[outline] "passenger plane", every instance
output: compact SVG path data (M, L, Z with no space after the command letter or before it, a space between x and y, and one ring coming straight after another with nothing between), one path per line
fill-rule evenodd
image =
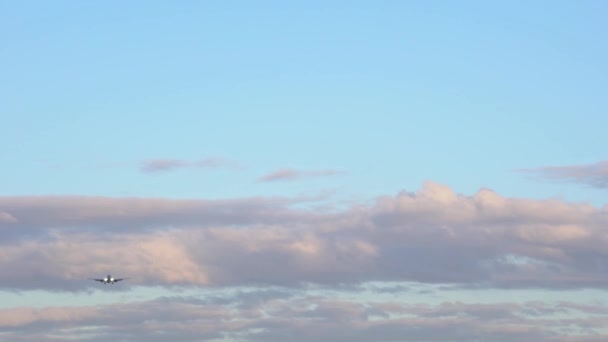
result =
M109 273L105 278L99 279L93 278L89 278L89 279L101 282L104 284L113 284L116 282L124 280L129 278L121 278L117 279L113 278Z

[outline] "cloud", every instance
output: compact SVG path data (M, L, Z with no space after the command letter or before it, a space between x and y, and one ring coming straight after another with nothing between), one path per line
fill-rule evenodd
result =
M290 205L316 201L324 198L317 196L304 196L292 198L281 197L265 198L248 198L229 200L179 200L156 198L122 198L83 196L21 196L19 197L0 197L0 207L3 211L0 225L8 225L28 229L46 230L56 228L64 231L71 228L76 228L80 231L98 228L114 228L126 231L149 228L165 228L169 226L225 224L243 224L260 222L269 223L277 220L287 222L288 218L281 218L282 215L298 215L298 211L287 209Z
M608 208L556 200L537 200L505 197L485 187L471 195L458 194L445 185L427 181L420 189L378 197L374 202L344 209L320 212L301 206L321 199L313 197L240 198L228 200L180 200L156 198L123 198L75 196L0 197L0 270L1 289L83 292L97 286L107 291L125 291L134 286L159 286L167 289L167 296L148 301L93 306L0 308L0 339L28 341L77 339L84 341L215 341L223 339L239 341L426 341L540 341L559 342L605 341L608 311L603 303L537 300L526 302L455 300L453 294L463 290L533 288L557 290L561 289L604 288L608 285L608 230ZM110 288L85 279L107 274L131 279ZM176 290L201 286L200 295L175 296ZM439 289L425 297L418 290ZM418 302L433 297L432 303Z
M236 165L234 162L220 158L210 158L196 161L190 161L171 159L155 159L143 161L140 164L140 171L147 173L153 173L173 171L180 168L207 168L228 167L232 167Z
M288 168L284 168L258 178L262 182L285 181L290 181L302 179L314 178L330 176L341 175L345 173L343 171L333 170L297 170Z
M319 212L297 205L310 198L249 198L217 201L138 198L68 197L0 197L0 210L15 220L0 221L3 234L0 240L0 287L8 289L41 289L61 291L85 290L93 285L86 278L111 273L116 276L132 278L124 285L197 286L243 286L260 284L296 287L309 283L331 286L356 285L372 281L402 281L432 284L456 284L467 287L502 288L603 288L608 285L608 209L556 200L535 200L503 197L489 189L482 189L472 196L456 194L447 186L427 181L419 191L379 197L374 203L341 210Z
M0 223L14 223L18 221L10 214L5 212L4 212L0 212Z
M498 302L485 304L445 301L434 305L412 302L354 301L321 295L312 296L305 294L288 296L253 290L247 295L224 296L222 302L197 297L167 297L149 301L86 307L15 308L0 310L0 333L6 340L39 341L42 336L89 341L121 340L126 341L211 341L223 338L238 341L334 341L338 342L399 341L494 341L498 342L543 341L557 342L576 341L604 341L608 336L602 332L608 321L608 313L603 305L584 305L568 302L551 303L540 301L517 303ZM264 300L250 301L257 294L263 295Z
M608 188L608 161L602 161L594 164L589 164L565 166L548 166L535 169L523 169L517 171L533 174L549 180L563 180L586 184L592 187L604 189Z

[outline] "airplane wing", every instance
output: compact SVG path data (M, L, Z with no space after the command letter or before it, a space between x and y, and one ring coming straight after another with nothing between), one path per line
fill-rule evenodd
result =
M89 278L88 279L97 281L102 282L105 280L103 279Z
M130 278L120 278L118 279L114 279L115 283L116 282L124 280L128 279Z

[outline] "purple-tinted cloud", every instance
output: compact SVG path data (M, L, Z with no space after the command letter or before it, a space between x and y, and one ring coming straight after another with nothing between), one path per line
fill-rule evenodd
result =
M543 178L553 180L562 180L575 182L589 185L590 186L603 189L608 188L608 161L603 161L593 164L588 164L564 166L548 166L535 169L523 169L517 171L534 174Z
M17 221L11 214L4 212L0 212L0 223L14 223Z
M157 159L147 160L140 163L140 171L147 173L166 172L175 170L181 168L207 168L228 167L232 167L236 165L234 162L220 158L210 158L196 161L191 161L172 159Z
M281 169L271 173L263 176L258 179L263 182L284 181L290 181L302 179L314 178L331 176L342 175L346 172L335 170L298 170L287 168L285 169Z
M90 282L78 280L108 272L127 274L132 278L126 286L140 284L165 286L176 285L214 286L268 284L296 287L303 283L355 285L370 281L403 281L494 288L514 287L565 288L608 287L608 230L608 208L553 200L535 200L503 197L489 189L482 189L473 196L456 195L449 187L428 181L420 191L380 197L371 205L361 205L340 211L318 212L297 206L304 199L272 198L251 198L217 201L132 198L62 197L0 197L0 211L9 219L0 221L3 234L0 240L0 287L18 289L75 290L90 287Z
M0 340L40 341L52 336L59 340L77 339L83 341L212 341L224 338L239 341L321 341L350 342L389 341L535 341L566 342L605 341L608 337L603 329L608 323L608 311L602 303L582 302L497 302L491 303L448 301L432 304L399 300L399 293L408 292L410 299L425 284L448 284L462 288L605 288L608 284L608 265L604 264L608 242L608 209L556 200L535 200L504 197L486 188L470 196L457 194L446 186L428 181L419 191L380 197L372 204L325 212L303 209L302 201L314 201L318 198L249 198L217 201L138 198L66 197L0 197L0 270L0 288L21 290L82 291L101 285L85 279L110 273L131 279L107 289L120 291L134 285L206 287L204 297L164 297L150 301L84 307L0 308ZM368 302L360 295L356 301L334 293L341 291L371 291L377 295ZM392 286L376 288L374 281L393 282Z
M456 342L481 341L509 342L532 341L564 342L569 341L605 341L608 337L603 330L608 323L608 315L604 306L598 305L582 306L576 303L548 303L540 301L531 302L482 304L457 302L444 302L434 305L420 303L382 302L357 302L321 296L274 296L270 293L264 300L244 303L247 297L234 296L221 303L198 298L169 297L151 301L88 307L15 308L0 310L0 335L7 340L32 341L44 340L43 336L54 336L60 339L76 339L84 341L122 340L127 341L212 341L223 337L238 341L321 341L350 342L386 341L452 341Z

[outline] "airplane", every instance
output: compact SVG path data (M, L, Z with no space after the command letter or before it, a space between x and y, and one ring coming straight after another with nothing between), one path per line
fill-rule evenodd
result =
M116 282L124 280L130 278L121 278L117 279L113 278L109 273L105 278L99 279L94 278L90 278L88 279L93 280L101 282L104 284L113 284Z

